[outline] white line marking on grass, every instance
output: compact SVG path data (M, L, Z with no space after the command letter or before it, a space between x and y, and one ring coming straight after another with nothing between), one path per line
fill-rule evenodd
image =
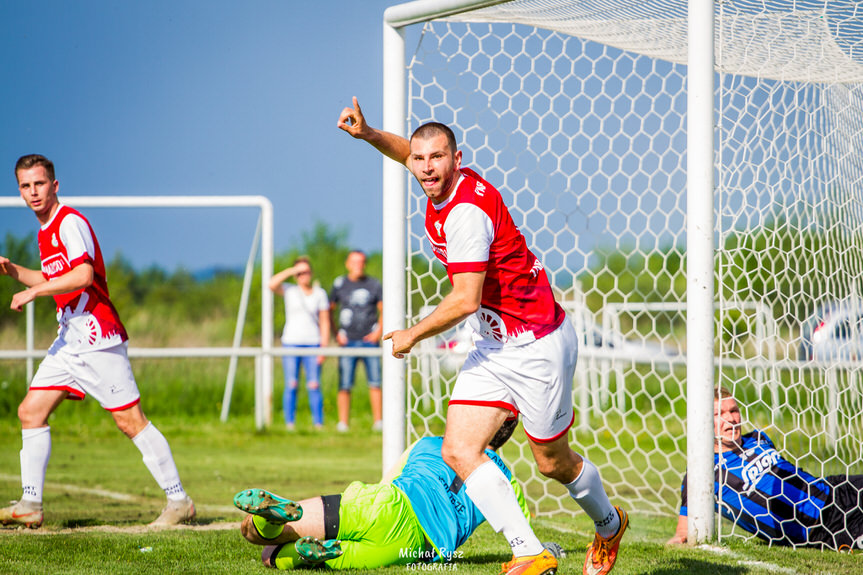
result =
M134 501L145 502L150 501L151 498L106 490L99 488L93 488L85 487L69 484L50 483L46 482L45 487L55 490L63 490L74 493L94 495L105 498L121 501L136 502ZM203 511L207 511L223 513L233 512L242 513L233 506L221 505L196 504L196 507ZM20 476L0 473L0 481L20 481Z
M10 529L0 529L0 537L15 535L31 536L46 535L57 535L88 532L97 532L119 534L136 534L155 533L171 531L206 531L239 530L241 522L220 522L200 525L182 525L151 527L144 525L116 526L110 525L85 526L59 529L52 529L43 527L39 529L14 528Z
M800 575L797 571L793 569L784 567L770 563L755 560L739 559L737 562L738 565L752 568L757 568L777 573L783 573L789 575ZM726 548L703 544L696 548L716 554L728 556L732 558L737 558L742 556Z

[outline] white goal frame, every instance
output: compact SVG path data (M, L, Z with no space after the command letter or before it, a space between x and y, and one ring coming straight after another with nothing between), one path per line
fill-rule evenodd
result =
M157 358L229 357L231 361L227 378L221 417L224 422L227 418L238 357L255 357L255 422L258 430L272 422L273 361L274 353L273 344L273 295L268 286L272 273L274 260L273 237L273 207L269 199L260 195L243 196L62 196L62 203L77 208L257 208L260 212L258 224L246 269L233 346L227 348L205 347L175 348L129 348L129 357ZM261 336L260 347L241 347L241 337L258 244L260 244L262 279L261 292ZM44 351L34 349L34 317L32 303L26 306L26 346L24 351L5 350L0 353L1 359L27 359L27 381L32 377L34 360L43 357ZM19 197L0 198L0 208L26 208L24 201Z
M714 538L713 474L714 298L714 139L714 0L690 0L688 7L688 52L687 147L687 248L689 266L687 276L687 446L689 533L691 542L703 542ZM383 51L383 130L407 137L408 105L405 28L411 25L501 3L506 0L417 0L388 8L384 14ZM407 315L405 264L408 256L407 243L406 203L408 176L401 165L383 158L383 277L384 333L403 328ZM406 442L406 366L390 354L391 347L385 347L383 356L384 432L382 454L384 470L397 462Z

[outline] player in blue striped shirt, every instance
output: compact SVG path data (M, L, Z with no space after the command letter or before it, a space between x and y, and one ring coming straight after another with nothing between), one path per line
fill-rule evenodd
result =
M772 544L782 545L826 547L832 549L863 548L863 475L838 475L818 479L784 459L775 448L773 443L763 431L757 430L741 435L741 416L737 402L726 388L716 387L714 395L714 411L716 440L714 460L716 504L722 515L743 529ZM687 481L684 475L682 490L682 503L676 532L668 544L685 543L687 539Z

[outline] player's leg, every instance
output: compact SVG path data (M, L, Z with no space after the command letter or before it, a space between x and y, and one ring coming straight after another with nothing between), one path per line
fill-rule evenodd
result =
M234 498L234 506L248 513L241 526L242 535L251 543L259 545L269 545L293 542L303 537L309 536L322 539L326 536L325 523L324 502L326 498L316 497L296 502L259 488L251 488L237 493Z
M308 394L309 403L314 427L319 430L323 427L323 395L320 386L320 369L321 365L318 361L318 355L302 356L302 362L306 376L306 387Z
M48 417L69 394L67 390L30 388L18 408L18 414L22 427L22 447L20 453L22 488L22 495L19 501L0 509L0 525L23 525L30 528L39 528L43 521L42 501L45 477L51 450L51 442L50 427L47 423Z
M545 550L525 519L510 482L500 469L484 455L484 450L490 440L510 413L518 413L511 389L504 382L509 369L506 364L508 353L504 350L492 350L477 348L470 352L457 378L449 404L442 454L445 460L465 482L466 493L483 514L493 529L504 534L517 560L523 558L529 565L508 565L504 572L524 572L529 575L553 572L557 564L552 556L548 562L542 555Z
M119 430L132 440L141 453L145 465L160 487L165 491L168 502L161 515L152 525L171 525L191 520L195 514L194 504L184 491L168 442L161 433L145 416L140 406L140 396L127 354L127 343L78 355L69 359L71 373L80 386L111 414Z
M519 504L511 484L499 467L483 453L489 442L511 412L501 407L485 405L458 404L450 403L447 414L446 430L442 450L444 459L464 481L466 492L494 530L504 534L516 560L523 558L532 563L544 552L543 546L532 530ZM547 565L543 559L537 566L541 569L527 571L531 573L550 573L557 565L556 560ZM522 568L520 564L514 572L520 572Z
M293 430L295 426L296 406L298 388L299 370L299 358L296 356L283 356L282 360L285 384L283 396L283 412L286 426L289 430ZM285 345L286 348L293 347Z
M166 493L167 503L159 517L149 525L154 526L164 526L186 523L194 519L196 512L193 501L184 490L168 441L155 425L146 418L138 402L131 406L116 410L110 410L115 422L120 430L129 437L142 454L143 462L159 486Z
M373 419L373 430L378 431L382 431L382 390L381 383L382 379L381 370L381 358L378 356L364 357L364 362L367 378L369 390L369 396ZM377 347L376 344L367 343L365 347Z
M863 476L857 475L836 475L825 477L825 481L832 486L832 492L827 503L821 511L819 523L808 530L808 544L816 546L825 546L831 549L850 552L855 549L863 548Z
M390 484L377 484L369 485L354 481L341 496L328 496L321 499L324 531L321 536L313 537L314 541L300 539L293 545L286 545L270 550L271 565L283 569L287 569L322 562L315 559L314 553L330 553L339 555L324 560L327 567L334 569L372 569L384 566L411 563L423 558L427 545L423 532L406 496Z
M347 432L349 429L349 423L352 389L354 384L356 367L358 359L356 356L343 356L339 358L339 385L337 397L337 403L338 419L337 430L341 432ZM345 347L354 347L353 342L349 340Z
M533 357L525 372L537 381L536 385L531 385L532 380L527 380L519 400L519 407L522 412L524 429L539 470L542 474L563 484L573 498L594 522L596 533L593 544L589 547L583 573L595 575L608 573L613 568L621 538L628 524L627 513L611 504L604 489L598 469L569 447L568 432L574 420L571 389L577 355L577 340L570 322L566 321L561 327L519 351L530 353ZM521 363L525 365L528 359L524 357Z

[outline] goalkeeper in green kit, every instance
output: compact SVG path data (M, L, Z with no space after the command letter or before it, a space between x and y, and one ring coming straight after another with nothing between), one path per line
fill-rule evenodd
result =
M452 560L461 556L457 550L485 519L467 496L462 483L453 470L445 464L441 455L442 437L428 437L419 440L404 453L395 468L378 484L351 483L341 495L324 495L295 503L262 489L246 489L235 496L234 505L250 514L242 523L242 534L252 543L264 546L262 560L266 566L285 569L322 564L334 569L370 569L390 565ZM507 441L517 425L517 418L505 421L485 452L512 483L525 515L529 516L522 491L507 467L495 451ZM560 548L554 544L546 544L555 551Z

